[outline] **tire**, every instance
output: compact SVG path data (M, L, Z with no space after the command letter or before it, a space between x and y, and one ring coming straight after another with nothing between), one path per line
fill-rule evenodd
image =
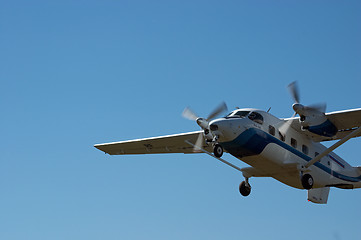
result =
M240 192L242 196L248 196L251 192L251 187L246 185L246 182L244 181L240 183L239 188L239 192Z
M220 158L223 154L223 150L222 146L221 146L218 144L217 143L214 147L214 155L218 158Z
M314 183L314 181L311 175L310 174L306 174L301 177L301 181L303 188L308 190L312 188Z

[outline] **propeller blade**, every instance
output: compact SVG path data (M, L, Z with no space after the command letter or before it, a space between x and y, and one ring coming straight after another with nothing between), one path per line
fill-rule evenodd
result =
M326 112L326 108L327 104L325 103L317 103L319 104L314 104L307 106L308 109L316 111L323 113L324 113Z
M295 102L295 103L299 103L300 101L298 86L296 81L293 82L288 85L288 90L289 88L290 93L293 98Z
M194 120L193 121L198 119L197 113L196 115L188 106L187 108L185 108L182 114L183 117L190 120Z
M225 102L223 102L214 110L212 110L214 111L210 113L207 119L207 121L208 121L214 118L223 112L228 110L227 106Z
M201 152L202 147L203 148L202 144L204 140L203 137L203 133L200 133L195 143L193 150L195 152Z
M278 129L279 131L279 135L280 133L284 136L288 135L288 132L291 126L292 120L286 120L288 121L284 121Z

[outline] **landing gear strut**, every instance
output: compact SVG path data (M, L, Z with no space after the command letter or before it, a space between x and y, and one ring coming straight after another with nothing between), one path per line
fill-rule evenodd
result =
M242 182L241 183L239 186L239 192L240 192L242 196L248 196L251 192L251 187L249 183L248 182L248 178L246 178L246 180Z
M308 190L312 188L314 183L314 181L311 175L309 174L304 174L301 178L301 182L303 187Z
M217 144L215 144L214 147L214 155L218 158L220 158L223 154L223 149L221 145Z

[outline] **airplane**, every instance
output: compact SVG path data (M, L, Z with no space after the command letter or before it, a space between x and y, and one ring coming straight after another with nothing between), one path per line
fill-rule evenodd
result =
M266 111L250 108L237 108L224 117L215 118L228 109L224 102L219 106L206 118L198 117L190 108L186 108L182 114L185 118L196 121L202 130L198 131L163 136L100 144L93 145L94 147L110 155L145 154L184 153L205 153L241 172L245 180L239 184L239 192L244 196L248 196L251 192L251 186L248 180L252 177L271 177L289 186L299 189L307 189L308 201L319 204L327 204L330 187L345 189L361 188L361 166L353 167L332 151L352 138L361 136L361 108L325 113L326 108L325 104L307 106L300 104L297 83L293 82L288 87L295 102L292 106L295 114L290 118L278 118ZM224 152L229 154L249 165L249 167L241 168L221 158ZM326 147L320 142L333 140L339 140L330 147Z

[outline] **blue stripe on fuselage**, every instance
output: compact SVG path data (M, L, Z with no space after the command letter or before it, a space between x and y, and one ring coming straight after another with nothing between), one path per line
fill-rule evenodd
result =
M259 129L251 128L246 130L242 133L235 139L229 142L220 143L224 149L225 149L232 155L238 158L246 157L248 156L259 155L265 148L268 144L273 143L278 145L283 148L308 162L313 159L306 155L301 152L278 139L271 135ZM361 181L361 174L359 177L355 177L347 176L332 170L319 162L316 162L314 165L319 168L331 175L342 180L352 182L357 182Z

